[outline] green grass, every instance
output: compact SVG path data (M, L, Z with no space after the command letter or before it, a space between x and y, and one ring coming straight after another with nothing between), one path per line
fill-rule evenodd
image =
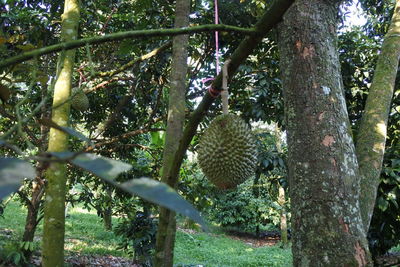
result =
M128 257L127 253L117 249L118 237L115 236L113 232L104 230L101 218L99 218L94 210L88 211L79 207L75 207L70 209L68 213L70 215L66 219L65 248L67 256L69 253L92 254L103 255L124 256ZM20 206L18 202L12 200L7 206L4 213L4 218L0 218L0 231L5 229L13 231L15 238L19 238L22 236L24 228L26 212L26 208ZM40 249L40 242L42 234L42 220L36 232L35 239L35 247ZM113 217L113 223L117 224L117 219Z
M282 249L276 246L255 248L238 240L231 239L220 232L216 233L199 233L189 234L185 232L178 231L177 235L175 251L175 267L202 265L205 267L222 267L226 266L233 267L238 266L255 267L274 266L281 267L292 266L292 259L290 249ZM113 232L105 231L101 220L96 214L94 210L88 211L79 207L74 207L69 210L70 215L66 220L66 240L65 247L67 256L69 254L111 255L115 256L128 257L127 253L117 249L118 237L115 236ZM5 209L4 218L0 217L0 236L3 229L13 230L13 239L19 239L22 235L26 213L26 209L22 207L15 201L11 201ZM42 225L40 224L36 234L35 248L39 249L42 232ZM117 219L113 217L115 226L117 223Z
M290 249L282 249L277 246L268 246L256 248L246 244L241 241L230 238L224 235L218 235L203 233L190 234L178 231L175 252L175 260L176 266L201 265L209 267L213 266L224 267L237 267L241 266L245 267L264 267L268 266L287 267L292 266L292 258Z

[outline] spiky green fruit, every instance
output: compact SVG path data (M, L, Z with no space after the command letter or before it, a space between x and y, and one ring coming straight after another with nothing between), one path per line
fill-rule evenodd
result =
M89 100L85 93L79 88L74 88L73 87L72 92L73 97L71 101L71 106L75 109L79 111L86 111L89 107Z
M201 169L206 176L213 184L222 189L227 189L234 188L250 177L254 175L255 168L257 163L257 149L255 139L247 124L238 116L231 114L224 114L216 117L211 123L204 133L199 144L198 159Z

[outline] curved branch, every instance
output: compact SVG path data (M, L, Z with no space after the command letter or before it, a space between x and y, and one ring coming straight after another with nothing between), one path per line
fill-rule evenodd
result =
M23 53L17 56L6 59L0 62L0 69L21 62L46 54L63 50L69 50L91 44L97 44L129 38L155 37L166 36L172 36L184 34L188 34L212 31L232 31L250 35L256 34L256 30L251 28L242 28L234 26L219 24L218 25L212 24L205 24L207 25L169 29L140 30L120 32L102 36L91 37L53 45Z

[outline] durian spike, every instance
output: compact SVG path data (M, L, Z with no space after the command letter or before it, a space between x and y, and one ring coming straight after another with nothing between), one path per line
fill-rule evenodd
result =
M223 114L228 114L229 106L228 100L229 96L228 87L228 67L230 63L231 60L229 59L226 61L225 61L222 72L222 90L221 95L223 111Z

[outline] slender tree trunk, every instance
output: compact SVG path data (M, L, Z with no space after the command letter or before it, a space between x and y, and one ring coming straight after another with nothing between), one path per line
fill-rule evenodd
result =
M112 190L111 188L107 188L106 190L107 196L107 202L105 207L103 211L103 222L105 230L109 230L108 231L112 230Z
M40 219L38 216L40 210L41 202L44 191L43 171L41 169L37 175L36 179L33 182L31 199L27 203L27 214L25 222L25 226L23 235L22 240L24 242L33 242L35 233ZM29 261L31 256L32 252L31 250L23 250L25 258Z
M64 264L64 244L65 222L65 207L66 185L66 165L62 163L51 163L46 173L47 182L44 212L44 222L42 252L42 267L62 267ZM71 89L71 81L73 66L75 58L75 50L70 50L65 52L61 52L54 91L52 118L54 122L61 126L67 126L68 124L70 109L70 103L64 101L69 98ZM68 41L75 40L77 37L79 18L79 0L65 0L64 13L62 16L62 27L61 38L63 42ZM51 127L49 135L49 142L48 151L55 152L66 151L68 148L68 139L66 134Z
M286 202L286 196L284 187L279 183L278 188L278 205L279 203L281 209L280 212L280 221L281 239L282 247L287 247L288 245L287 216L286 206L285 208ZM277 150L277 152L281 154L282 152L282 143L281 139L282 135L281 129L279 127L277 123L275 126L275 142Z
M385 148L388 117L389 116L391 100L393 96L394 87L399 64L400 52L400 1L397 0L391 24L384 40L375 71L371 87L369 91L364 113L361 122L356 141L356 150L362 176L360 201L361 205L361 212L364 224L364 231L368 231L372 216L379 184Z
M285 189L280 185L279 184L278 193L278 205L279 203L281 209L280 212L280 221L281 239L282 247L287 247L288 245L287 217L287 213L285 207L286 202L285 195Z
M171 172L174 156L178 148L183 132L183 126L185 115L186 100L185 100L187 84L186 82L187 66L187 51L188 35L181 35L173 38L173 49L171 81L169 95L169 100L168 117L164 150L163 157L163 168L161 180L172 187L176 188L178 180L178 175L172 175ZM154 267L173 267L173 256L176 228L176 224L175 213L165 208L160 208L159 222L156 240L156 251L154 263ZM175 27L187 27L189 23L190 1L186 0L177 0L176 7Z
M34 238L37 227L42 217L38 217L39 212L42 206L42 200L45 188L44 175L45 167L45 163L39 162L36 168L36 177L32 184L32 188L31 199L27 201L27 213L25 226L22 241L25 242L32 242ZM47 126L41 125L40 128L41 137L39 151L45 151L47 147L47 135L49 130ZM42 119L48 116L47 107L46 105L43 105L41 109L41 117ZM42 85L41 95L42 93L42 99L46 98L48 89L46 85ZM32 251L28 250L24 250L24 255L29 263Z
M292 246L294 266L372 266L366 236L361 218L359 201L360 187L360 176L344 96L337 49L336 20L340 1L308 0L297 0L288 10L280 27L280 40L281 67L283 78L286 123L288 138L288 169L292 210L293 246Z
M256 199L258 199L260 195L260 182L261 172L261 168L257 169L256 170L253 185L253 194ZM260 222L262 219L262 213L261 211L257 211L257 223L255 231L256 232L256 236L259 237L260 235Z

